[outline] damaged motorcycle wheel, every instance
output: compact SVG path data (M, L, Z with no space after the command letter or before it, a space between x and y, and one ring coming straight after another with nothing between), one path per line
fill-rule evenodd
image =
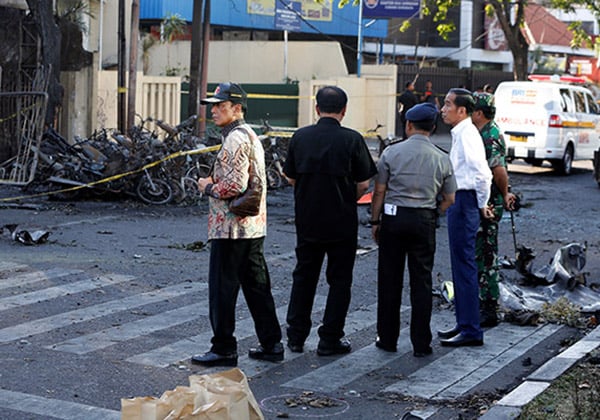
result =
M151 179L143 175L138 184L136 190L137 196L146 203L159 205L168 203L173 199L173 193L171 187L167 181L160 179Z

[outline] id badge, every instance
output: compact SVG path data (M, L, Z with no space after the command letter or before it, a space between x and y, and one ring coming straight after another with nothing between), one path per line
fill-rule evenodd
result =
M396 205L384 203L384 214L386 215L395 216L397 211L397 207Z

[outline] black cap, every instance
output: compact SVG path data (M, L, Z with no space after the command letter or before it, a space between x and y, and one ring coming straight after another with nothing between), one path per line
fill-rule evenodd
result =
M414 106L407 111L405 115L405 119L409 121L429 121L436 120L438 115L438 108L432 103L426 102Z
M228 82L230 83L222 83L217 86L212 97L208 98L201 99L201 104L213 104L227 101L231 101L233 103L237 103L242 104L243 107L246 107L247 103L247 95L240 85L236 83Z

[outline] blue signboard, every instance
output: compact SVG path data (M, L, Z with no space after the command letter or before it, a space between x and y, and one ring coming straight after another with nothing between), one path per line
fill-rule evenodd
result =
M257 30L283 30L276 27L276 9L286 9L286 4L292 4L294 8L298 3L302 5L300 16L296 15L299 19L300 29L289 29L297 32L347 36L357 36L359 8L350 4L340 9L337 5L337 0L326 0L321 3L317 3L313 0L211 0L211 24L216 25ZM140 4L140 20L161 20L170 14L177 14L188 22L192 22L193 0L142 0ZM383 38L387 36L387 20L381 19L364 28L363 35L366 37Z
M301 28L301 22L300 15L301 17L302 4L299 2L291 2L288 7L277 7L275 14L275 28L281 30L286 30L292 32L300 32Z
M366 18L378 19L393 18L406 18L418 16L420 8L420 0L362 0L363 4L363 17Z

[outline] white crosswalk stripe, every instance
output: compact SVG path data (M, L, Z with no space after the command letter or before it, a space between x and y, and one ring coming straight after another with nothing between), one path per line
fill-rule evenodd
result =
M284 384L282 386L326 392L331 392L401 357L405 354L412 351L412 345L408 337L410 336L409 327L401 329L399 343L396 353L385 352L376 348L374 342L367 346L353 351L349 354L330 363ZM447 321L451 317L446 314L431 317L434 325ZM371 324L376 322L376 305L372 306ZM402 307L403 317L410 311L410 307ZM349 314L349 318L356 316L356 312ZM327 381L319 380L327 377Z
M114 276L103 276L74 282L63 285L51 287L35 291L7 297L0 299L0 311L53 299L66 296L73 294L113 285L132 280L133 276L112 275Z
M457 348L420 369L405 379L387 387L386 391L427 398L437 398L442 399L455 398L466 393L476 385L497 372L520 355L549 336L557 330L559 326L550 324L539 327L529 327L506 325L489 330L485 335L485 346L476 348L470 347ZM520 344L514 346L515 341Z
M33 284L48 280L53 280L82 273L82 270L69 270L53 268L43 272L26 272L19 274L13 274L8 278L0 278L0 290L15 287ZM0 271L5 271L1 265L0 267Z
M54 399L46 398L34 395L0 389L0 407L4 409L19 411L46 417L50 415L54 419L58 419L71 420L75 419L96 420L118 420L122 417L120 411L112 410L76 403Z
M206 284L202 283L182 283L176 285L115 300L99 304L76 310L70 311L1 329L0 330L0 343L5 343L25 337L50 331L56 329L102 317L117 312L142 306L148 304L165 300L173 297L206 289Z
M194 303L174 308L170 306L144 318L112 325L86 333L41 344L46 349L81 356L105 349L116 344L136 340L135 349L143 349L141 353L124 353L122 357L126 362L158 369L189 362L190 356L209 350L212 331L208 328L192 336L177 335L177 326L208 315L207 283L203 282L184 282L159 289L129 295L125 297L0 328L0 344L9 342L90 321L102 322L103 318L146 305L161 302L187 294L201 293L202 297ZM411 374L386 387L382 391L429 399L455 399L464 395L557 331L561 326L551 325L526 327L503 324L485 332L485 343L484 347L448 349L444 354L421 359L423 363ZM126 283L136 278L132 276L113 274L84 279L84 271L54 268L44 271L34 271L23 265L0 261L0 290L5 290L8 295L0 299L0 311L7 315L12 310L55 299L69 299L71 295ZM389 353L377 349L374 344L375 336L365 345L360 346L353 343L353 351L349 354L323 359L319 366L299 371L297 376L282 383L281 387L299 390L307 390L331 394L412 353L409 328L405 326L400 333L397 353ZM42 416L51 411L56 418L117 419L120 413L111 410L11 391L3 388L0 392L0 409L23 411L23 401L28 401L26 412ZM313 357L319 339L315 325L305 343L304 353L293 353L286 349L283 363L272 363L250 359L246 354L241 354L237 365L250 378L255 378L301 357ZM373 330L377 320L376 302L348 313L345 332L350 336ZM157 348L149 349L139 345L149 334L172 328L175 337L172 342ZM238 341L255 338L254 321L248 316L236 321L236 336ZM432 326L452 325L455 320L452 311L434 312ZM319 323L316 313L322 312L326 303L326 296L316 295L313 308L315 324ZM277 313L285 333L286 304L277 307ZM409 317L411 307L403 306L401 318L405 320ZM28 284L27 291L20 293L8 289Z
M212 337L212 331L204 331L203 333L184 339L163 347L155 349L145 353L136 355L128 358L127 361L140 364L159 367L165 367L178 362L189 359L192 355L208 351L210 347L210 341ZM254 336L254 324L252 318L246 318L236 323L236 339L241 340ZM321 296L316 296L315 301L315 308L323 308L326 297ZM278 320L284 319L287 311L287 306L277 307ZM253 375L245 372L248 377Z
M195 319L199 317L208 315L208 306L206 302L203 302L168 311L139 320L127 323L121 326L109 328L98 332L78 337L45 347L49 349L68 352L78 354L85 354L105 348L114 344L147 335L153 332L172 327Z

